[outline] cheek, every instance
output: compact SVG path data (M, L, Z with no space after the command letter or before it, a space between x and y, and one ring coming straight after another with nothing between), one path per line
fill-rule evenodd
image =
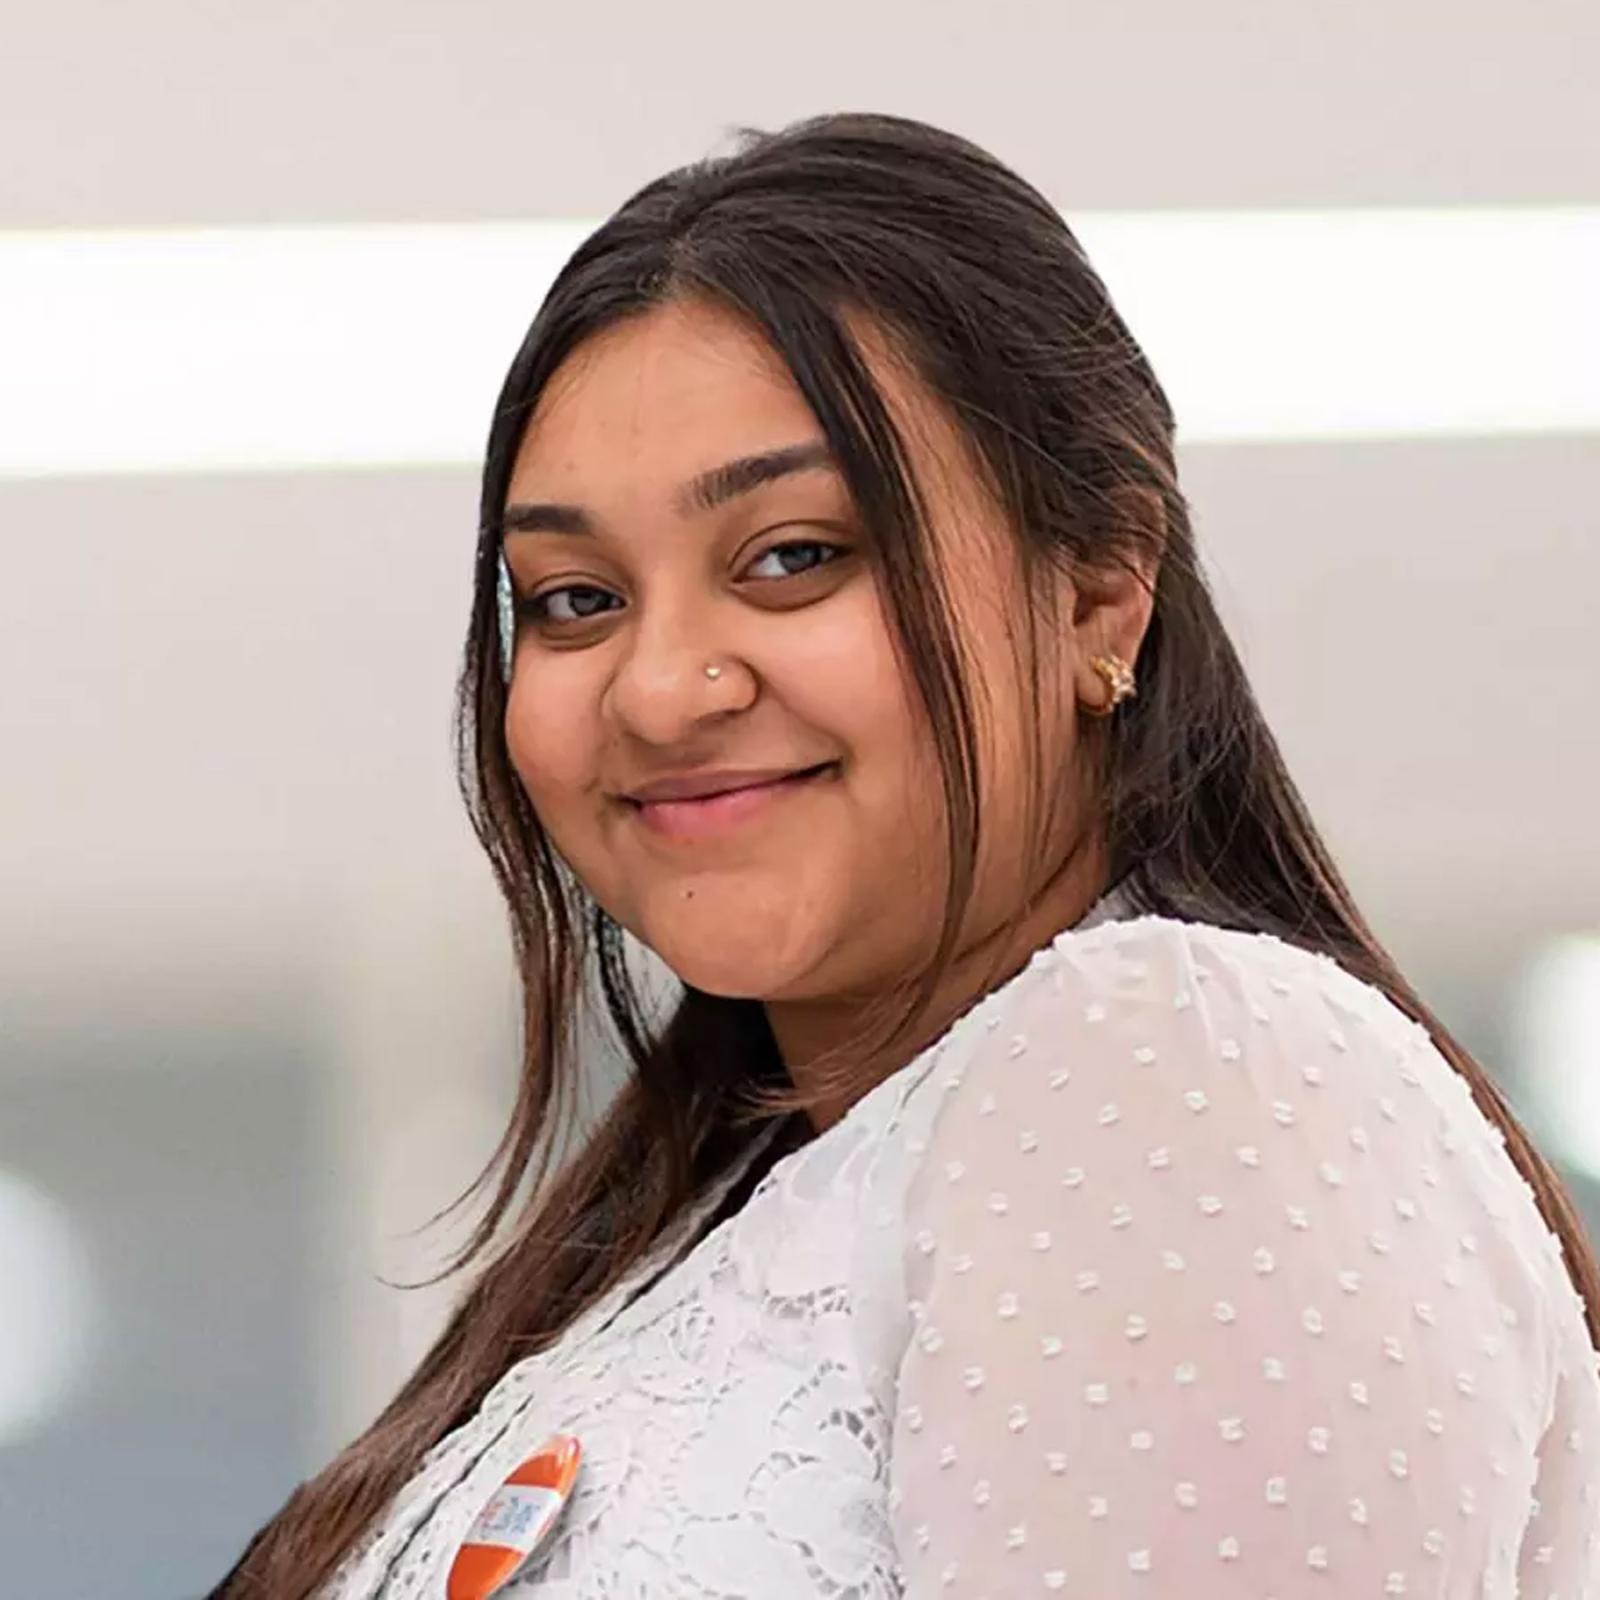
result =
M596 718L584 710L589 703L582 685L536 680L524 671L514 680L505 715L505 735L511 763L541 820L552 833L558 832L574 802L595 784Z
M797 635L793 649L785 651L782 694L787 707L800 722L823 732L854 767L858 795L874 794L899 804L916 763L918 717L913 710L914 692L905 681L876 589L864 584Z
M851 765L850 788L858 828L852 852L861 859L851 875L876 896L884 876L903 877L912 865L926 867L943 849L942 801L937 756L916 689L898 655L876 589L868 589L857 605L839 610L839 634L826 641L804 676L810 716L834 735Z

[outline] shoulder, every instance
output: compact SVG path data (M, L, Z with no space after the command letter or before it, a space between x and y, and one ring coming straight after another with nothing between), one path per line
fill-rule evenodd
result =
M1309 986L1338 1003L1367 1010L1389 1006L1386 995L1324 953L1294 944L1272 934L1155 914L1102 923L1083 932L1067 928L1033 958L1041 970L1076 968L1088 975L1120 968L1124 978L1159 980L1163 975L1201 985L1220 979L1224 988L1254 981L1282 996Z
M1157 1039L1228 1062L1292 1051L1301 1057L1379 1059L1392 1064L1433 1045L1428 1033L1384 993L1325 954L1264 933L1152 915L1064 932L1034 955L1023 972L983 1002L985 1032L1007 1031L1013 1057L1071 1040L1084 1049L1149 1033L1148 1049L1155 1049Z
M1042 1586L1081 1596L1131 1596L1150 1582L1178 1587L1222 1552L1246 1555L1265 1590L1288 1593L1310 1565L1331 1571L1336 1588L1377 1592L1410 1562L1422 1529L1468 1528L1457 1556L1465 1571L1489 1558L1458 1510L1473 1491L1493 1496L1496 1525L1525 1489L1467 1488L1459 1463L1527 1460L1552 1394L1541 1287L1531 1266L1540 1221L1532 1208L1501 1207L1515 1225L1504 1233L1488 1218L1514 1191L1463 1079L1387 996L1331 960L1266 935L1146 916L1063 934L964 1019L931 1077L898 1233L904 1329L895 1376L894 1523L915 1593L946 1572L998 1594L1025 1559ZM1365 1511L1402 1492L1417 1532L1374 1543ZM1072 1492L1090 1521L1080 1537L1060 1514Z
M936 1064L920 1081L908 1131L916 1168L910 1186L924 1198L962 1174L997 1181L1048 1152L1058 1186L1115 1174L1119 1185L1147 1186L1153 1174L1205 1176L1184 1201L1205 1215L1244 1182L1283 1205L1293 1228L1316 1197L1352 1201L1356 1184L1387 1185L1400 1170L1416 1175L1420 1188L1392 1197L1401 1221L1415 1218L1423 1194L1440 1201L1441 1165L1463 1149L1472 1163L1493 1160L1497 1133L1478 1110L1466 1082L1420 1026L1379 989L1328 957L1265 934L1147 915L1061 934L953 1029ZM1369 1226L1389 1207L1390 1195L1373 1191Z

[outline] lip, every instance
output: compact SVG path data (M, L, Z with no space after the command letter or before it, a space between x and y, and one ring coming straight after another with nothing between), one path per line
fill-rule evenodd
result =
M624 798L640 803L657 801L698 799L791 777L811 768L785 768L727 769L707 769L683 775L663 778L644 785L626 794Z
M741 786L698 797L627 801L635 816L654 833L663 837L677 839L702 839L726 833L816 783L831 778L837 770L835 762L787 773L759 782L744 781Z

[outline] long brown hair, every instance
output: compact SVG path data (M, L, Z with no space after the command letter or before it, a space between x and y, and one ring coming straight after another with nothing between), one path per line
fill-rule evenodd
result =
M677 296L700 296L747 319L782 358L828 439L868 534L901 659L922 703L942 768L948 862L945 916L936 954L904 1007L881 1006L882 1041L904 1037L950 957L973 881L978 815L971 693L904 445L849 326L858 314L886 333L962 428L975 469L1005 513L1025 575L1054 564L1082 578L1158 555L1151 620L1137 660L1139 693L1093 732L1093 778L1110 874L1139 910L1268 933L1327 955L1380 989L1428 1031L1495 1125L1557 1236L1600 1344L1600 1272L1573 1204L1488 1077L1419 999L1359 913L1287 772L1207 589L1174 465L1174 419L1164 392L1070 229L1036 190L973 143L924 124L888 116L844 114L813 117L773 133L742 129L734 152L680 168L642 188L584 242L557 277L512 363L492 419L482 483L474 597L454 723L462 797L506 899L525 1003L521 1087L503 1140L459 1206L499 1176L482 1220L447 1272L484 1260L437 1341L378 1419L317 1476L298 1487L212 1596L302 1600L325 1582L435 1442L466 1420L510 1363L548 1345L776 1120L780 1136L755 1166L805 1137L805 1110L841 1084L870 1088L845 1060L807 1097L790 1085L760 1003L688 988L658 1029L631 984L621 931L563 868L512 769L503 732L506 692L497 600L501 519L513 461L531 410L559 364L592 334ZM605 1115L556 1163L574 1126L575 1018L591 968L632 1072ZM1048 808L1069 782L1058 772L1038 787Z

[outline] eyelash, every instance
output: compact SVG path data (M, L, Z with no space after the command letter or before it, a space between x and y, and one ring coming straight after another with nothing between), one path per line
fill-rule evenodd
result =
M599 611L572 618L550 618L546 609L552 596L577 592L610 594L600 586L591 584L571 584L553 588L519 600L516 604L516 614L538 624L558 627L576 625L606 613ZM756 558L758 562L783 551L799 548L811 548L831 552L826 558L799 572L787 573L780 579L765 578L755 581L772 582L804 577L832 563L847 552L847 547L816 539L785 540L769 547Z

